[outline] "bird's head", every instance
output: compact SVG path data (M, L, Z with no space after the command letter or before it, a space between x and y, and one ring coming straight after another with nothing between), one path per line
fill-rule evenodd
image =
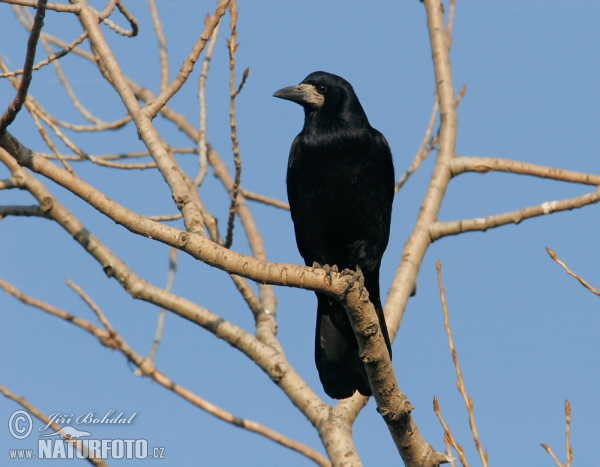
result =
M344 79L336 75L326 72L318 71L310 74L298 85L283 88L275 92L272 96L298 103L304 107L306 115L317 114L321 116L338 117L344 120L364 120L368 123L363 109L351 85Z

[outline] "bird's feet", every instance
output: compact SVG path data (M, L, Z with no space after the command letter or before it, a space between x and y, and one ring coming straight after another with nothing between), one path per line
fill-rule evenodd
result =
M357 265L355 271L351 269L345 269L339 274L342 276L351 276L351 277L347 285L342 294L345 297L353 286L354 286L356 282L359 282L359 297L361 296L364 290L364 276L360 267Z
M339 272L339 268L335 265L331 266L327 264L323 265L315 261L312 265L313 269L323 269L330 284L332 283L332 275L333 273L337 273Z

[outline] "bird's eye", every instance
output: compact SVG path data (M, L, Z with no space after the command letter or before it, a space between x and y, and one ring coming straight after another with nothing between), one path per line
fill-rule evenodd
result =
M317 91L321 94L325 94L327 91L327 86L323 85L319 85L317 88Z

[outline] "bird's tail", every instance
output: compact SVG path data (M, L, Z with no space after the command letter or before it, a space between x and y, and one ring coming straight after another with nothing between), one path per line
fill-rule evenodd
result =
M321 382L326 393L334 399L341 399L349 397L357 390L363 395L368 396L372 394L364 365L360 359L355 335L352 329L346 312L342 305L336 301L330 301L328 297L317 293L318 301L315 352L315 359ZM381 305L377 296L375 305L379 319L381 329L391 356L390 343Z

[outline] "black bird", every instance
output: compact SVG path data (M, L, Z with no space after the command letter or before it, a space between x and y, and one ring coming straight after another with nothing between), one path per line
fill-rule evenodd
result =
M380 300L379 273L382 256L388 244L395 178L391 152L385 137L370 125L366 115L351 85L341 77L325 72L320 71L309 74L298 86L286 87L275 92L273 96L295 102L303 106L305 113L304 127L291 145L287 173L287 190L298 250L308 266L335 266L339 269L360 269L364 276L364 285L377 312L381 329L391 356L390 342ZM372 394L364 366L359 357L357 341L343 306L326 295L317 293L318 301L315 352L316 365L325 391L331 398L340 399L351 397L356 390L367 396Z

